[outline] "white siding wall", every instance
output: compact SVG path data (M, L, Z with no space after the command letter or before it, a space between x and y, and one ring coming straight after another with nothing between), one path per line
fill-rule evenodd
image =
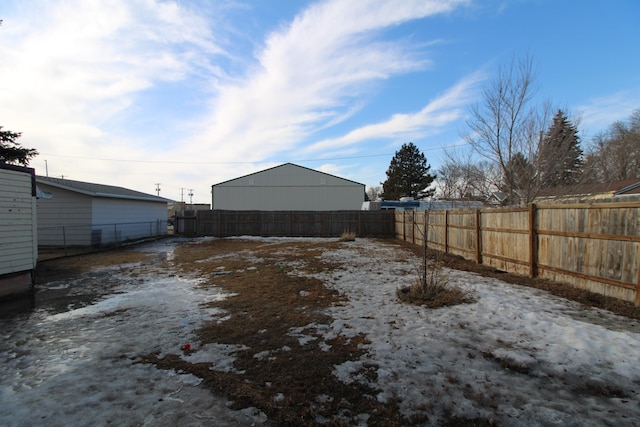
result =
M71 246L77 245L82 246L91 245L91 197L85 195L51 186L39 182L37 187L46 192L52 194L53 198L49 199L38 199L38 211L39 245L61 246L65 243Z
M364 186L360 184L316 171L292 165L284 165L278 167L213 186L213 209L240 210L304 210L317 211L340 210L359 210L364 200Z
M32 195L32 178L31 174L17 171L0 169L0 275L15 273L34 269L37 261L36 205L35 199Z
M108 198L94 198L92 205L93 227L94 239L97 239L100 233L101 244L138 238L167 233L167 224L168 214L167 203Z

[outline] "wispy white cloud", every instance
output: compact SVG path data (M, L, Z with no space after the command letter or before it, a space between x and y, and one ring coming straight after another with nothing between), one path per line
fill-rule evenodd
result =
M261 162L305 144L318 132L344 122L359 113L380 81L431 66L423 51L429 40L412 43L407 39L388 37L388 31L404 23L453 11L469 0L401 0L323 1L311 4L291 21L275 29L256 46L254 58L242 58L242 69L233 48L239 29L224 21L224 15L197 9L198 2L147 0L73 0L54 2L36 1L18 5L0 29L0 84L4 101L0 105L1 126L24 133L22 142L71 166L53 174L70 173L76 178L130 186L141 181L174 180L176 176L197 177L207 185L198 190L202 196L209 184L256 169L250 164L193 165L174 169L143 163L110 162L103 159L233 162ZM176 110L169 133L164 131L169 125L153 122L139 98L156 90L179 90L182 83L187 81L198 106L187 116ZM389 129L405 125L410 129L422 129L446 120L453 110L433 105L439 112L426 108L423 115L395 115ZM348 137L343 147L336 146L334 152L353 152ZM141 128L137 117L144 117L145 122ZM322 166L335 171L337 165Z
M201 148L209 147L217 158L230 159L260 160L304 142L317 131L339 122L356 112L374 83L400 74L425 68L429 63L428 59L414 51L414 47L402 40L381 40L380 32L406 22L450 11L467 1L389 1L371 0L358 2L326 1L310 6L287 25L271 33L256 57L256 62L241 84L222 87L215 101L208 126L194 142Z
M323 140L309 146L306 152L315 152L349 146L372 140L421 138L426 135L436 133L445 126L460 119L464 113L465 106L472 101L477 91L477 83L483 79L483 75L480 71L465 78L416 113L395 114L389 119L379 123L370 124L353 130L341 137Z
M0 107L5 124L17 129L29 129L25 136L42 150L53 153L82 151L96 153L91 143L107 137L102 124L131 106L135 101L135 96L161 82L179 80L192 73L199 63L192 58L203 52L210 54L224 54L223 50L216 45L205 21L194 12L179 7L174 3L149 0L127 1L91 1L31 2L12 20L6 20L0 32L0 54L4 58L0 67L0 77L4 101Z
M589 138L600 132L605 130L616 121L625 121L630 117L633 111L640 108L640 104L637 99L640 99L640 88L636 88L618 92L608 96L593 99L588 103L575 108L581 119L580 126L584 135Z

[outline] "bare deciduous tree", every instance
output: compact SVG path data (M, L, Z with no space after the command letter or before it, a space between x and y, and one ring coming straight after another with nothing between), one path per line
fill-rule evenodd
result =
M536 76L533 67L533 61L530 56L520 59L512 58L511 62L505 67L500 67L496 75L483 90L481 102L471 107L470 116L466 123L468 131L463 137L476 152L491 162L496 164L502 173L504 190L509 194L509 199L513 202L517 200L517 182L523 178L514 176L513 169L508 167L517 153L528 154L532 152L532 146L536 145L535 138L536 118L529 104L535 92L534 84Z
M375 187L369 187L366 192L367 197L370 201L374 201L379 199L382 193L382 189L379 185Z
M475 162L468 151L465 155L464 153L452 151L445 152L446 159L438 170L437 176L438 195L440 199L463 200L488 200L491 194L499 189L499 174L497 169L492 162L484 160Z
M640 109L634 111L627 121L619 121L612 124L608 130L595 136L592 147L585 157L585 166L583 176L585 182L613 182L636 178L640 178Z

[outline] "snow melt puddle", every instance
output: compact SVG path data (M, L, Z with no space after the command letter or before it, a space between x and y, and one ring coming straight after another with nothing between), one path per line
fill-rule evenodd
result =
M205 302L227 297L217 290L197 287L199 280L190 278L166 277L153 273L132 277L114 271L112 279L122 282L109 295L91 305L56 314L41 311L8 319L0 319L2 338L0 348L0 425L75 425L79 423L96 425L209 425L213 422L229 425L250 425L253 419L245 414L228 410L225 401L215 397L200 385L198 377L160 370L149 364L137 363L139 356L151 353L166 354L181 354L181 346L195 341L194 331L205 321L226 315L221 310L202 307ZM231 370L235 348L223 348L208 344L203 350L185 358L190 361L211 363L215 369ZM167 250L166 242L152 247L159 253Z

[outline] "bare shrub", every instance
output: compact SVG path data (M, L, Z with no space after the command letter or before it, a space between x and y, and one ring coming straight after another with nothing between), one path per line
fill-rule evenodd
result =
M418 268L418 277L412 285L403 287L397 290L397 295L400 300L404 302L426 306L430 308L434 308L474 302L475 298L473 291L458 285L454 285L449 282L449 277L444 268L444 261L441 256L436 256L434 260L429 260L428 253L428 226L424 231L418 230L422 235L422 244L420 258L420 264ZM426 223L429 223L429 210L426 213Z
M475 297L472 290L450 283L448 274L444 271L444 264L439 260L429 262L425 255L423 263L424 268L421 268L420 275L410 286L401 287L397 291L397 296L401 301L413 304L424 305L430 308L435 308L466 303L471 303L475 301Z

